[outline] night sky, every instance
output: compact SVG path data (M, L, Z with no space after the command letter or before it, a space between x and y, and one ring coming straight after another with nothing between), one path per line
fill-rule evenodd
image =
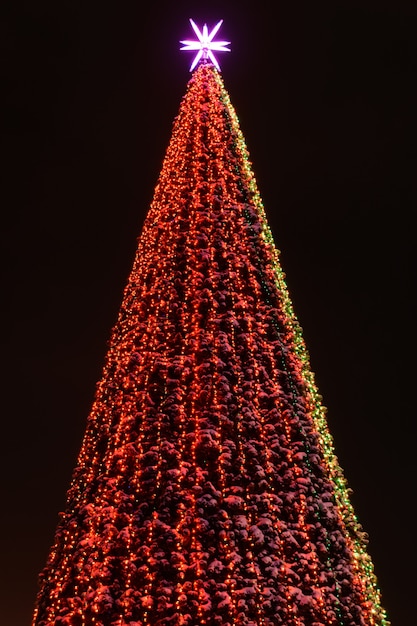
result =
M394 626L415 624L415 450L416 360L415 235L414 218L417 196L417 4L362 0L299 2L156 2L145 10L140 1L109 2L39 0L10 3L1 22L3 107L2 224L2 359L1 544L0 626L29 626L37 587L37 575L44 566L81 442L87 418L143 220L151 200L174 120L188 81L192 53L179 52L179 40L193 36L188 18L212 26L223 17L219 38L230 40L232 52L219 55L224 82L239 118L297 316L301 324L341 466L350 485L356 514L370 538L369 546L385 607Z

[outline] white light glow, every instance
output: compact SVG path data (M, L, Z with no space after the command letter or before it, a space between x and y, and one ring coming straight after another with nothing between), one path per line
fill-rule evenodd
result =
M206 23L203 27L202 32L200 30L193 20L190 18L190 22L194 31L198 38L198 41L188 40L179 41L184 45L179 49L184 50L191 50L198 51L194 59L190 68L191 72L201 60L210 60L216 68L220 71L220 67L213 53L215 51L230 52L230 50L227 46L232 42L224 41L212 41L224 20L220 20L209 34Z

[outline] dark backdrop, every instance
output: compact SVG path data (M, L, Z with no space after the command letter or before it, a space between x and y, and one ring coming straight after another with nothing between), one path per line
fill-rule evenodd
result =
M132 0L121 3L41 0L5 4L1 24L3 107L2 154L2 321L1 580L0 621L3 626L29 626L39 573L44 565L82 438L84 428L144 216L149 205L179 104L187 84L192 54L179 51L179 40L193 36L187 18L212 26L222 17L225 23L218 35L231 41L232 52L219 55L224 81L239 117L267 213L282 260L295 310L301 323L341 464L352 489L356 514L370 537L369 549L393 626L415 623L415 547L415 295L416 124L417 4L363 0L295 3L232 2L224 3L155 2L149 9Z

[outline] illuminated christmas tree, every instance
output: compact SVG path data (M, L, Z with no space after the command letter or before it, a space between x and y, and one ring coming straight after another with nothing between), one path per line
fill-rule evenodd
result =
M273 626L388 626L363 531L350 504L349 491L337 458L298 322L295 316L238 121L223 83L213 51L227 50L228 42L214 42L220 22L211 33L192 24L199 40L184 42L184 49L197 51L192 74L179 109L152 202L140 236L133 268L128 281L67 498L46 567L41 575L33 626L156 626L161 625Z

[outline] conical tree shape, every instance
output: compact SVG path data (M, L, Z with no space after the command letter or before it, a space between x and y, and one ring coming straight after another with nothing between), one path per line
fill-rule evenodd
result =
M347 486L336 457L299 326L293 311L238 122L218 70L204 62L192 74L175 123L152 203L145 222L91 413L67 500L41 584L33 626L249 625L254 626L388 626L363 534L349 502Z

